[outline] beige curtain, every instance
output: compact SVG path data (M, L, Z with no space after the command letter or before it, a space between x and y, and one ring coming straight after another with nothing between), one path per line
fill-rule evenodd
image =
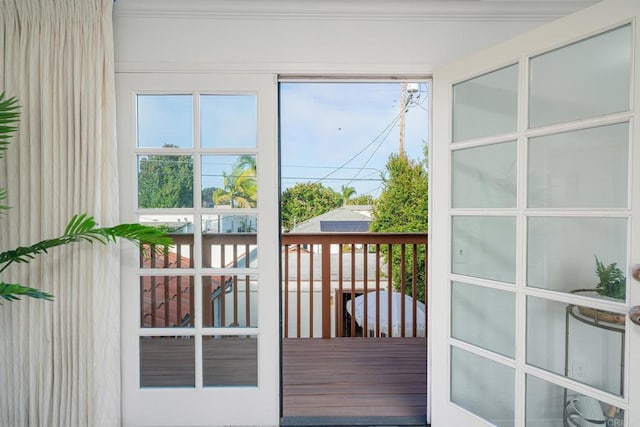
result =
M59 235L73 214L86 212L96 218L101 225L114 225L118 220L117 159L115 136L115 94L114 90L112 0L0 0L0 90L18 98L22 107L20 130L0 164L0 186L8 189L9 214L0 218L0 249L7 249ZM120 424L119 269L118 248L81 244L68 249L54 250L28 266L13 266L3 274L3 280L25 284L46 290L55 295L55 302L25 299L0 305L0 426L111 426Z

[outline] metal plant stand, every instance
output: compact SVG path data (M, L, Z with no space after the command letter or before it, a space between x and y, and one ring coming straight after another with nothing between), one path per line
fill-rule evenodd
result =
M623 396L624 386L624 365L625 343L625 323L614 323L609 321L615 314L607 311L594 309L589 309L589 316L580 312L582 307L572 304L566 306L565 325L565 360L564 373L565 377L569 378L569 331L572 318L587 325L621 334L620 371L620 395ZM567 389L564 387L563 402L563 418L565 427L571 427L568 422L567 405ZM613 410L618 408L610 408L609 414ZM623 319L625 315L621 315Z

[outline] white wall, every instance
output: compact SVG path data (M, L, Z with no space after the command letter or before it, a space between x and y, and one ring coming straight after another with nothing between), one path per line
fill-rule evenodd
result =
M592 4L595 1L468 1L350 0L299 1L293 0L118 0L115 7L116 72L157 71L227 71L329 74L429 74L438 65L456 59Z

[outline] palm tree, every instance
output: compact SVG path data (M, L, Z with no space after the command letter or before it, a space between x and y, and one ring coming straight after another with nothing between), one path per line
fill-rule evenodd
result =
M4 92L0 94L0 159L3 158L4 152L7 148L10 141L10 138L17 129L16 125L19 119L19 107L15 97L7 99L6 100ZM5 199L7 195L5 189L0 188L0 202ZM9 209L9 207L4 205L0 205L0 213Z
M174 242L167 235L167 229L136 224L122 224L111 227L98 227L93 217L81 213L81 215L74 215L61 236L51 239L44 240L32 245L5 251L0 253L0 273L4 272L8 267L15 263L28 263L39 255L46 254L49 249L59 246L86 241L107 244L115 241L119 238L131 241L139 245L152 245L162 251ZM15 97L6 98L4 93L0 93L0 158L2 158L13 134L17 130L16 126L19 120L19 106ZM21 296L50 300L54 297L46 292L16 283L6 283L0 279L0 298L10 301L19 300ZM0 187L0 201L6 198L6 190ZM0 206L0 211L8 209L8 206Z
M347 205L348 200L351 198L355 195L356 195L356 191L354 187L353 187L342 185L341 187L341 191L343 203L343 206Z
M256 162L255 157L250 155L244 155L239 157L233 166L230 173L223 172L223 187L215 190L213 194L213 200L216 205L229 205L233 208L248 208L255 207L257 202Z

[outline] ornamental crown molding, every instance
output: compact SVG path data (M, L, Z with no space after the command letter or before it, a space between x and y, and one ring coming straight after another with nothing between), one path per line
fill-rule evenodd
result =
M114 9L115 17L132 17L165 19L178 18L190 19L291 20L377 20L438 21L539 21L544 22L560 18L597 3L597 0L559 0L555 1L541 0L179 0L117 0Z

